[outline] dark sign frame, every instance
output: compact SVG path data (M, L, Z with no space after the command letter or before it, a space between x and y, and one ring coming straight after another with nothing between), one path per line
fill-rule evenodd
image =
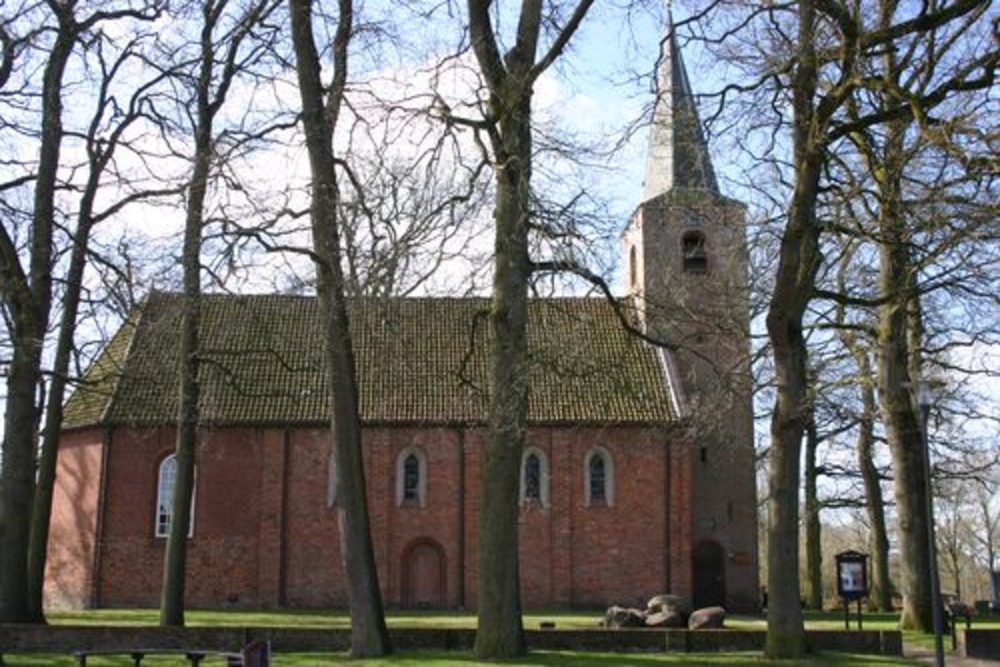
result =
M867 563L869 556L853 550L849 550L835 555L838 595L842 598L845 612L845 629L850 629L849 606L851 601L857 601L857 616L858 630L862 629L861 600L868 596L868 572Z
M868 596L868 570L867 565L868 555L850 549L835 556L837 572L837 585L838 595L845 600L858 600Z

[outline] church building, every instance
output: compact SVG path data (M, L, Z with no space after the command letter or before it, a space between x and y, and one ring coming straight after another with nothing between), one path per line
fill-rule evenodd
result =
M520 570L524 608L580 608L639 604L664 591L686 597L695 607L719 604L734 612L756 609L758 587L757 541L744 206L721 195L679 49L672 36L664 40L643 197L621 238L626 294L613 303L601 298L538 298L529 307L530 370L529 417L520 486ZM323 608L347 606L340 559L328 409L317 301L312 297L273 295L205 295L202 306L201 425L188 547L187 601L192 607ZM476 608L479 463L488 435L489 300L480 298L356 298L349 304L358 375L369 506L380 584L389 608ZM134 311L94 363L65 407L50 539L45 599L53 607L157 607L173 492L180 295L154 292ZM638 336L621 326L620 311L645 335Z

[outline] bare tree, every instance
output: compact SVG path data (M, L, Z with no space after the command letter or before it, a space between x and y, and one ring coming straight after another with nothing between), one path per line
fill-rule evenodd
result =
M532 147L532 89L539 76L558 59L592 5L594 0L580 0L565 20L558 4L526 0L521 5L513 45L503 54L491 0L468 0L470 42L489 95L481 127L488 135L496 181L494 277L490 322L493 338L490 387L490 439L481 463L478 586L478 627L475 651L480 658L496 659L523 654L525 648L521 617L518 565L518 485L527 414L527 290L533 269L529 239L535 215L531 179L534 155ZM547 25L554 33L546 51L538 58L539 42Z
M69 263L62 278L61 309L48 390L31 524L28 576L30 616L37 622L43 621L43 589L50 519L64 401L68 383L73 375L70 365L75 349L75 338L84 290L84 275L91 250L91 239L97 225L122 212L132 205L152 198L178 194L179 190L166 183L145 187L130 187L127 176L114 169L114 161L118 153L133 149L128 133L131 128L149 120L145 110L156 88L166 76L154 72L146 81L132 85L127 103L120 106L115 92L124 71L137 62L149 35L138 33L119 50L101 33L86 45L86 50L94 59L99 77L96 81L94 112L82 135L86 156L83 170L85 177L81 187L75 227L69 240ZM99 192L105 195L103 206L96 206ZM116 171L114 185L107 183L111 171ZM108 191L113 188L118 196L113 198Z
M57 197L61 150L65 134L63 123L63 79L68 64L79 43L102 23L127 18L151 20L160 14L156 5L134 8L129 3L107 7L79 17L77 3L51 1L40 7L23 6L17 21L4 25L2 39L4 51L0 72L0 85L9 84L18 58L24 55L27 37L15 38L13 31L23 27L31 39L52 39L40 47L44 54L44 75L36 98L40 100L38 141L40 148L35 172L14 180L3 188L31 182L34 189L27 248L18 246L16 228L5 220L0 232L0 291L13 349L8 376L2 468L0 479L0 532L4 533L0 551L0 621L12 622L33 620L29 600L28 562L33 498L35 493L36 445L41 409L38 393L42 382L42 354L47 337L52 304L55 232L57 227Z
M201 256L206 204L213 163L219 150L214 124L237 77L258 60L274 41L275 27L267 27L267 19L280 3L275 0L256 0L230 5L229 0L207 0L194 8L200 15L198 44L194 49L190 116L192 120L193 169L186 187L186 204L182 258L183 282L183 302L180 340L179 407L176 449L175 453L177 469L163 576L160 613L160 625L183 625L187 543L193 494L197 438L200 421L199 348L200 305L202 264Z
M878 89L882 83L866 75L887 51L908 48L913 40L951 22L958 26L983 9L984 3L960 0L944 5L903 8L892 2L855 4L805 0L787 6L749 5L747 14L734 20L734 29L725 35L744 45L761 44L768 50L763 59L751 64L756 78L746 86L731 86L722 92L722 101L741 91L766 105L765 91L769 91L776 123L767 125L764 152L776 153L785 145L774 137L774 127L787 128L791 137L791 155L786 169L791 191L781 235L781 248L766 320L774 357L776 398L771 424L769 495L768 580L769 597L767 655L774 657L795 657L805 652L798 579L784 576L783 563L798 562L798 502L801 444L808 413L807 349L803 329L808 308L817 291L817 276L823 265L821 238L829 223L817 214L824 186L825 171L836 148L853 135L934 107L952 92L985 77L990 60L975 53L960 70L903 103L898 101L887 108L866 108L859 116L849 116L846 108L856 91ZM785 119L782 109L789 104L792 118ZM743 53L741 62L750 62Z
M368 514L353 346L347 312L337 207L341 197L337 175L344 163L334 155L333 137L343 105L348 74L348 50L354 30L354 8L351 0L339 0L332 46L333 68L331 83L323 86L320 61L313 32L313 4L311 0L290 0L293 40L306 141L312 177L312 200L310 212L318 295L324 335L326 370L331 399L331 428L338 494L338 518L342 559L346 575L351 617L351 655L356 658L383 655L391 651L375 564Z

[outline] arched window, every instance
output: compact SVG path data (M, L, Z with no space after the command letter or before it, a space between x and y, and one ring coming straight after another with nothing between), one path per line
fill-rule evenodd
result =
M585 499L587 506L612 506L614 502L614 472L613 463L610 453L605 449L600 447L589 452L585 460L584 471L585 475L584 486L586 492Z
M704 234L699 231L689 231L682 236L683 271L690 273L706 273L708 268L708 263L706 251L706 240Z
M177 464L175 454L170 454L162 460L159 467L158 476L156 515L154 533L156 537L169 537L177 475ZM194 491L192 492L190 516L188 533L189 537L193 535L194 513L195 502Z
M415 454L410 453L405 459L403 465L403 501L419 501L420 471L420 466L419 461Z
M522 505L532 505L544 507L548 507L549 501L549 482L548 463L544 452L536 448L530 448L524 451L522 458L520 492L520 501Z
M629 264L630 286L634 288L637 283L637 267L636 248L633 244L630 249L629 256Z
M605 463L603 457L599 456L592 456L589 463L589 481L591 502L606 502L606 476Z
M531 453L525 458L524 469L524 495L526 501L534 501L541 502L541 462L537 454Z
M396 484L397 506L421 507L425 506L426 488L426 458L421 448L411 447L402 451L397 459L396 472Z

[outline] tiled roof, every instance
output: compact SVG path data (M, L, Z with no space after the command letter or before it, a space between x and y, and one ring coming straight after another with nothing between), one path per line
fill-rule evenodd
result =
M361 395L361 418L368 423L440 423L483 422L487 418L489 354L488 299L439 298L352 299L349 309ZM328 418L328 395L325 387L318 303L315 297L206 295L202 307L202 417L206 422L232 424L324 423ZM674 419L656 351L622 330L609 303L599 298L532 299L529 308L530 389L529 420L534 423L661 423ZM65 408L65 428L97 424L161 424L176 419L178 340L181 306L180 295L156 293L129 319L93 365Z

